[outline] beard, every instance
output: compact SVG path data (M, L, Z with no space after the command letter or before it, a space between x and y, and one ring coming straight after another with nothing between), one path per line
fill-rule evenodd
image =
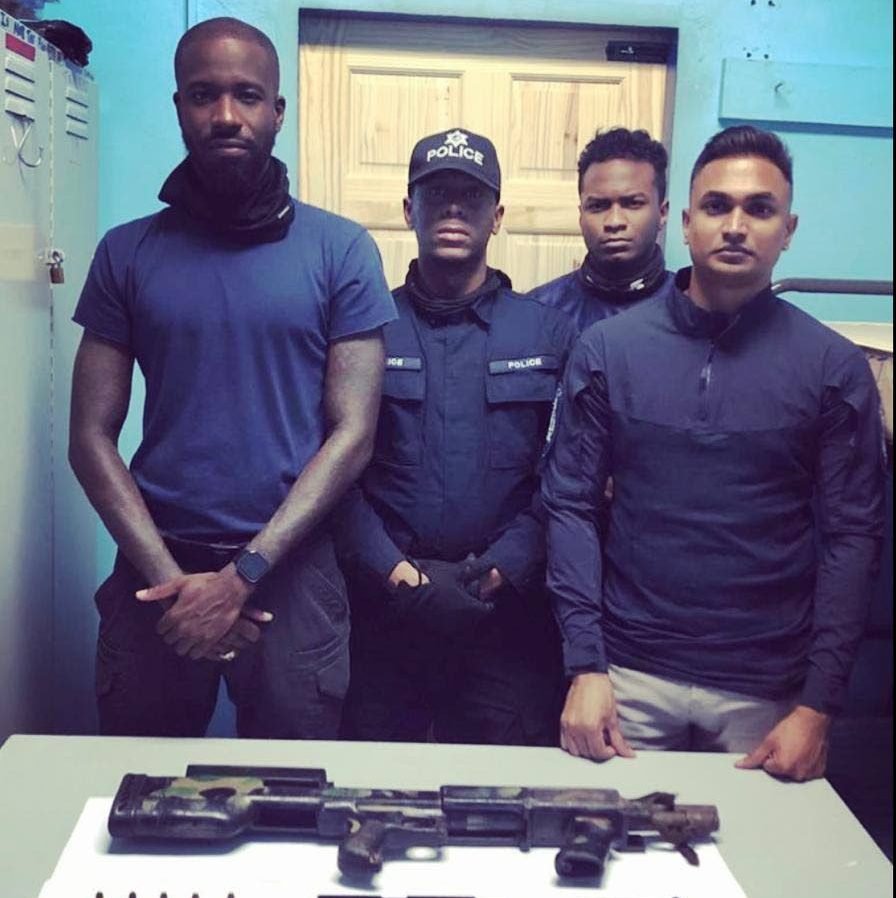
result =
M200 143L193 145L184 138L184 144L190 158L193 170L209 195L218 199L223 204L237 203L250 197L258 190L262 176L269 161L274 142L273 136L263 145L252 143L247 154L231 157L211 153Z

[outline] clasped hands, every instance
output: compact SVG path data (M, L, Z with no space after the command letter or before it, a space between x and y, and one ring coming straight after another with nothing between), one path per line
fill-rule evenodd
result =
M135 595L142 602L164 601L169 605L155 627L165 643L181 656L188 655L190 659L231 660L238 651L257 642L262 634L259 625L273 620L273 614L246 604L254 588L237 574L234 563L228 563L221 571L184 574L152 587L140 590Z
M484 556L478 559L471 554L462 563L425 559L415 563L405 560L396 565L388 579L390 594L388 610L396 619L416 625L435 635L454 637L471 631L494 610L493 596L504 583L504 579L493 563Z
M158 634L179 655L194 659L231 660L238 651L257 642L262 635L259 625L269 623L274 615L246 604L254 588L238 575L232 562L219 571L184 574L136 593L138 600L146 602L161 601L169 604L156 626ZM420 569L406 561L399 563L390 576L392 591L391 610L399 617L417 622L429 630L445 635L456 635L486 617L495 608L489 598L505 583L499 572L490 562L470 556L465 562L422 561Z

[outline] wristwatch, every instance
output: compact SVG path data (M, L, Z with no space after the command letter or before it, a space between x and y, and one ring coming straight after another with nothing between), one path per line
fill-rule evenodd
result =
M271 564L261 553L245 548L234 560L237 573L243 580L252 585L257 585L262 578L271 570Z

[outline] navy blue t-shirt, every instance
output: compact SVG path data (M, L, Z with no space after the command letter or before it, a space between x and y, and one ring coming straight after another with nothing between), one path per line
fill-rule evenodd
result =
M73 319L94 335L126 347L134 356L146 380L143 439L130 467L158 529L168 535L199 541L245 540L263 528L325 438L324 385L328 345L333 341L374 329L397 317L376 246L365 230L355 223L296 201L296 216L283 240L248 246L235 245L204 230L184 214L170 208L111 230L100 242Z

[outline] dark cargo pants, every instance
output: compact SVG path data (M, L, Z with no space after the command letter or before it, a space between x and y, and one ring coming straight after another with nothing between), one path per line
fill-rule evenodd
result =
M267 575L249 600L255 607L272 612L275 619L261 626L263 636L255 646L241 650L234 662L220 662L179 657L154 630L163 610L160 603L140 603L133 594L148 584L119 552L112 574L100 587L95 598L100 617L96 670L96 687L101 735L202 736L215 709L220 677L225 676L229 696L236 706L237 732L242 737L336 739L349 677L349 617L345 585L328 535L316 534L298 546ZM185 573L220 570L236 552L170 540L169 548Z

